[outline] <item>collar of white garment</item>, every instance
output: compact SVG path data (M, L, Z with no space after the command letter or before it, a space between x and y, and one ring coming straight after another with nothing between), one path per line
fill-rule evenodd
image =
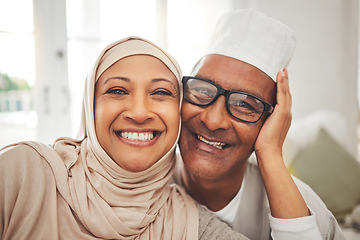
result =
M232 199L228 205L227 205L222 209L218 211L214 212L211 213L213 213L217 216L223 221L227 222L232 227L233 227L232 224L234 221L238 211L237 211L239 207L241 198L243 191L245 183L245 178L244 176L242 183L242 184L236 196Z

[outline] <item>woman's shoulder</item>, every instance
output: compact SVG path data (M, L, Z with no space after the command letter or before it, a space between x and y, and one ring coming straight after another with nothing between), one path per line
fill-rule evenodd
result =
M36 150L29 146L29 145L22 143L17 143L5 147L1 149L0 154L0 160L1 164L10 163L17 161L24 161L37 155L40 157L39 153L38 155L36 151Z
M41 227L37 228L35 222L45 222L49 223L56 221L56 215L52 216L51 212L56 206L57 201L56 184L52 169L45 159L41 156L39 152L28 144L15 144L4 148L0 152L0 214L2 217L0 220L0 225L6 226L3 230L0 226L0 239L2 234L11 238L22 238L26 239L39 233L47 233L57 227L49 227L45 232Z
M0 150L0 197L2 194L5 199L0 200L1 201L15 202L21 196L25 203L27 198L36 199L41 199L47 192L52 191L56 188L54 175L51 167L41 154L29 144L15 144Z
M41 156L36 149L26 142L22 142L10 145L9 145L5 147L0 150L0 160L1 164L5 164L6 163L10 164L16 162L25 162L29 160L30 159L39 159L42 157Z
M18 176L16 177L35 175L39 174L49 168L48 164L44 158L38 150L25 142L22 143L14 144L1 149L0 154L0 169L1 175L6 176Z

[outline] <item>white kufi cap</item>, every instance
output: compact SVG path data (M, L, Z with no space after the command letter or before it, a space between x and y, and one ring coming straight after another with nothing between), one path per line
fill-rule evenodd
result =
M207 50L205 55L212 54L218 54L237 59L252 65L263 71L275 81L278 72L286 68L294 52L296 42L293 31L283 24L272 18L268 17L256 10L252 9L238 10L230 12L222 16L217 23L213 37Z

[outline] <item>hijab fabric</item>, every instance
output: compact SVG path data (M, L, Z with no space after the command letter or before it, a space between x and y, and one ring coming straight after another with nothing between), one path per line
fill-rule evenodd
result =
M101 147L96 137L94 121L94 92L96 81L105 70L121 59L132 55L143 54L153 56L162 61L176 77L179 83L179 89L181 89L181 72L179 66L172 57L155 45L148 41L138 37L131 37L113 43L106 47L98 58L86 81L83 103L81 127L78 140L63 137L55 142L54 149L35 143L30 143L49 163L53 171L58 191L63 199L68 203L77 219L90 233L97 237L105 239L198 239L198 213L194 200L187 195L184 190L176 185L168 185L175 166L175 150L177 139L169 151L151 167L141 172L130 172L122 168L113 161ZM180 133L180 123L178 137Z

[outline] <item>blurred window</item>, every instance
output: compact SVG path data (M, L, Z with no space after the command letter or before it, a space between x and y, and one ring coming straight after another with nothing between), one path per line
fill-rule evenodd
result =
M0 1L0 7L1 11L0 18L0 130L1 134L0 143L0 147L12 142L29 138L33 138L35 134L34 131L36 124L36 115L34 111L32 89L34 84L35 78L34 47L33 30L33 10L32 1L26 0L12 0L10 1Z

